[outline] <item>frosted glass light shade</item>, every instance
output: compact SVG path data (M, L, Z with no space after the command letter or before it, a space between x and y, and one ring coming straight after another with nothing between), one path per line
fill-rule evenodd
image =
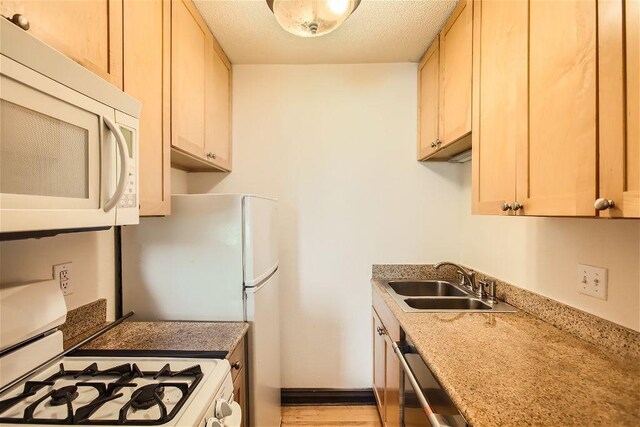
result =
M345 21L358 6L361 0L266 0L280 25L287 31L295 35L303 37L317 37L328 33L334 30Z

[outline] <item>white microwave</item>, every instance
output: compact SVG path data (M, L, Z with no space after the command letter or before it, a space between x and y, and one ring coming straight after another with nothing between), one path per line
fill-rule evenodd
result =
M137 224L139 220L138 175L138 138L140 103L112 85L40 41L5 19L0 18L0 160L0 233L109 227L116 225Z

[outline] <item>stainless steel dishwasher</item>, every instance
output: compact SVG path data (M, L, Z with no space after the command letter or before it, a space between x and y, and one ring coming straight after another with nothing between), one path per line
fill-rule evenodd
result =
M461 427L469 425L434 376L407 336L404 342L393 343L393 349L399 359L403 374L401 382L400 415L401 426L410 427L426 426L437 427Z

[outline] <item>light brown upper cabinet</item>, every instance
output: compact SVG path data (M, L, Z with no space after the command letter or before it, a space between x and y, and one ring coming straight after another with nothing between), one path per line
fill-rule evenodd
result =
M231 147L229 127L230 111L230 63L218 45L206 24L190 0L173 0L171 15L172 28L171 37L171 85L172 165L189 171L230 170L230 153Z
M623 0L518 1L476 0L474 5L473 112L473 214L509 214L543 216L598 216L595 205L605 210L598 215L637 217L639 200L637 110L637 12L635 16L635 43L629 12L638 4L623 6Z
M474 24L473 49L476 54L473 58L473 129L472 138L473 154L472 159L473 165L472 188L474 213L491 214L499 213L502 205L514 201L516 197L516 142L527 139L527 83L528 69L527 46L528 5L526 1L485 0L474 2Z
M640 45L639 36L640 7L637 0L601 1L598 6L599 46L599 124L600 160L599 197L608 202L600 207L606 206L613 200L613 206L599 212L600 216L613 217L640 217L640 154L639 129L640 117L639 98L640 88L638 82L640 73L639 60Z
M424 55L419 67L419 137L418 160L446 160L470 148L472 81L472 37L473 3L469 0L461 0L446 23L441 33Z
M419 135L418 158L420 160L425 158L437 150L439 143L439 118L440 96L439 88L440 84L439 47L439 39L436 38L425 54L419 65L419 79L418 83L420 103L419 104Z
M206 105L206 115L207 121L206 126L205 153L209 155L211 161L222 169L231 171L231 136L230 132L231 108L231 94L230 90L231 78L231 65L226 57L214 40L214 51L211 57L207 79L208 101Z
M123 64L122 59L123 39L122 20L123 4L121 0L63 1L4 0L0 1L0 13L8 18L16 14L22 14L28 19L30 26L28 32L119 88L123 88Z
M595 215L594 203L597 191L597 31L596 0L571 0L567 1L530 1L529 8L529 136L518 141L517 186L517 202L524 206L524 213L528 215L589 216Z
M471 131L472 62L472 17L473 2L465 0L461 0L444 27L440 35L440 60L442 72L441 77L442 81L441 112L442 129L441 133L442 149L472 132Z
M170 215L170 209L170 63L170 15L171 1L152 1L124 0L123 16L124 20L124 90L142 103L139 134L139 165L140 215L147 216Z

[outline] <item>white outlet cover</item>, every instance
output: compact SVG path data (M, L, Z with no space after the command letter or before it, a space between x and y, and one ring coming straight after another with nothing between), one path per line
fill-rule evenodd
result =
M53 277L58 283L62 291L64 296L69 295L73 293L73 285L72 262L62 264L54 265L53 268Z
M607 269L588 265L578 264L577 273L577 288L579 293L591 296L603 300L607 300L608 283L607 276Z

